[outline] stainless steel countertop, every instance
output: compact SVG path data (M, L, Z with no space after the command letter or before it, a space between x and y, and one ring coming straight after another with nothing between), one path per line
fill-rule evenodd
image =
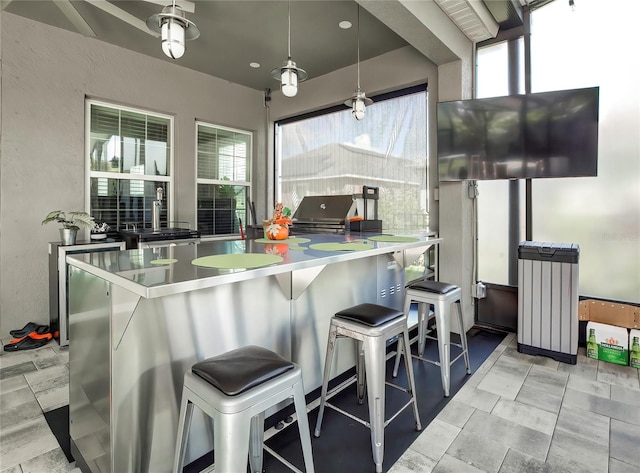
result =
M203 242L192 245L139 250L130 250L72 255L67 256L67 263L146 298L153 298L176 294L261 277L281 274L298 270L389 253L402 252L411 254L405 261L410 264L431 245L441 243L443 239L428 236L427 232L417 233L388 232L384 235L405 236L419 238L414 242L373 242L371 249L359 251L321 251L309 249L309 245L316 243L343 242L347 240L362 240L381 234L375 233L354 234L350 236L330 234L307 234L298 236L312 241L300 244L301 249L288 248L285 243L261 243L255 240L232 240ZM209 256L236 253L280 254L283 258L281 262L268 266L252 269L220 269L199 267L191 263L194 259ZM150 262L159 259L177 259L174 264L155 265Z

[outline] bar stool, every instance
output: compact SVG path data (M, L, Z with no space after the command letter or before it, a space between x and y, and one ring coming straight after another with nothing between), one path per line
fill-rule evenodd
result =
M256 346L246 346L196 363L185 373L173 469L174 473L182 472L192 414L194 404L214 420L215 471L219 473L231 473L246 472L248 457L252 473L262 472L263 447L270 451L263 443L264 433L264 412L269 408L293 396L306 472L313 473L314 469L301 370L297 365L264 348Z
M442 384L446 398L450 394L450 366L462 356L464 356L467 374L471 374L466 333L464 326L461 305L461 290L457 285L423 279L409 284L406 288L404 309L404 313L408 316L410 308L412 302L418 302L418 354L415 358L432 363L440 367L441 371ZM439 361L423 358L426 338L435 339L427 335L427 327L430 304L434 305L435 320L439 353ZM450 308L455 302L460 330L461 344L450 342L451 313ZM462 348L462 352L450 361L450 344ZM402 353L399 347L396 357L393 376L396 377Z
M378 305L365 303L340 311L331 319L324 370L319 411L314 435L319 438L325 405L370 428L373 457L377 473L382 472L384 449L384 427L403 410L411 404L413 405L415 428L419 431L421 427L415 393L415 382L410 358L404 357L409 387L405 389L399 386L385 382L386 341L398 335L398 344L409 346L409 340L406 316L402 311ZM346 337L356 340L356 375L328 393L328 384L330 376L335 344L337 337ZM353 381L357 381L357 392L359 405L364 402L365 391L368 391L369 422L360 419L327 402L327 398L350 385ZM385 384L409 393L410 399L394 416L385 421Z

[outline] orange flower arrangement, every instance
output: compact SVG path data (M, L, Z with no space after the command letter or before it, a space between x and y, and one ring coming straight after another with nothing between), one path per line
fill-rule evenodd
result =
M283 240L288 238L289 234L289 226L292 222L290 217L291 213L290 208L283 207L283 203L277 203L275 209L273 219L263 221L263 225L265 232L267 238L273 240Z

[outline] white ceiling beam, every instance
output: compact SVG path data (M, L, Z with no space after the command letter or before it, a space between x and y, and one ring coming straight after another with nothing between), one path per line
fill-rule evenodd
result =
M356 0L359 4L384 24L399 35L408 43L437 65L441 65L471 56L472 43L434 1L392 0L381 1L377 0Z
M0 10L4 10L9 4L13 0L0 0Z
M105 0L85 0L85 1L125 22L134 27L150 35L159 37L159 34L152 32L146 25L145 20L137 18L124 10Z
M96 35L91 27L70 2L69 0L52 0L55 4L69 20L77 31L81 34L88 37L95 37Z
M434 0L440 7L457 25L466 36L473 41L477 42L496 37L499 29L499 26L487 8L481 0Z

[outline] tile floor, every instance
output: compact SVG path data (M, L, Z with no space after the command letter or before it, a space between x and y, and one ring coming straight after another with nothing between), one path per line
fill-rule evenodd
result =
M580 348L577 366L560 363L548 358L524 355L517 352L515 334L509 334L462 388L391 469L390 473L418 472L423 473L478 473L482 472L519 473L527 472L636 473L640 470L640 370L587 359ZM1 351L0 359L0 473L35 473L80 472L73 464L68 464L42 413L67 404L68 351L51 342L41 349L9 353Z

